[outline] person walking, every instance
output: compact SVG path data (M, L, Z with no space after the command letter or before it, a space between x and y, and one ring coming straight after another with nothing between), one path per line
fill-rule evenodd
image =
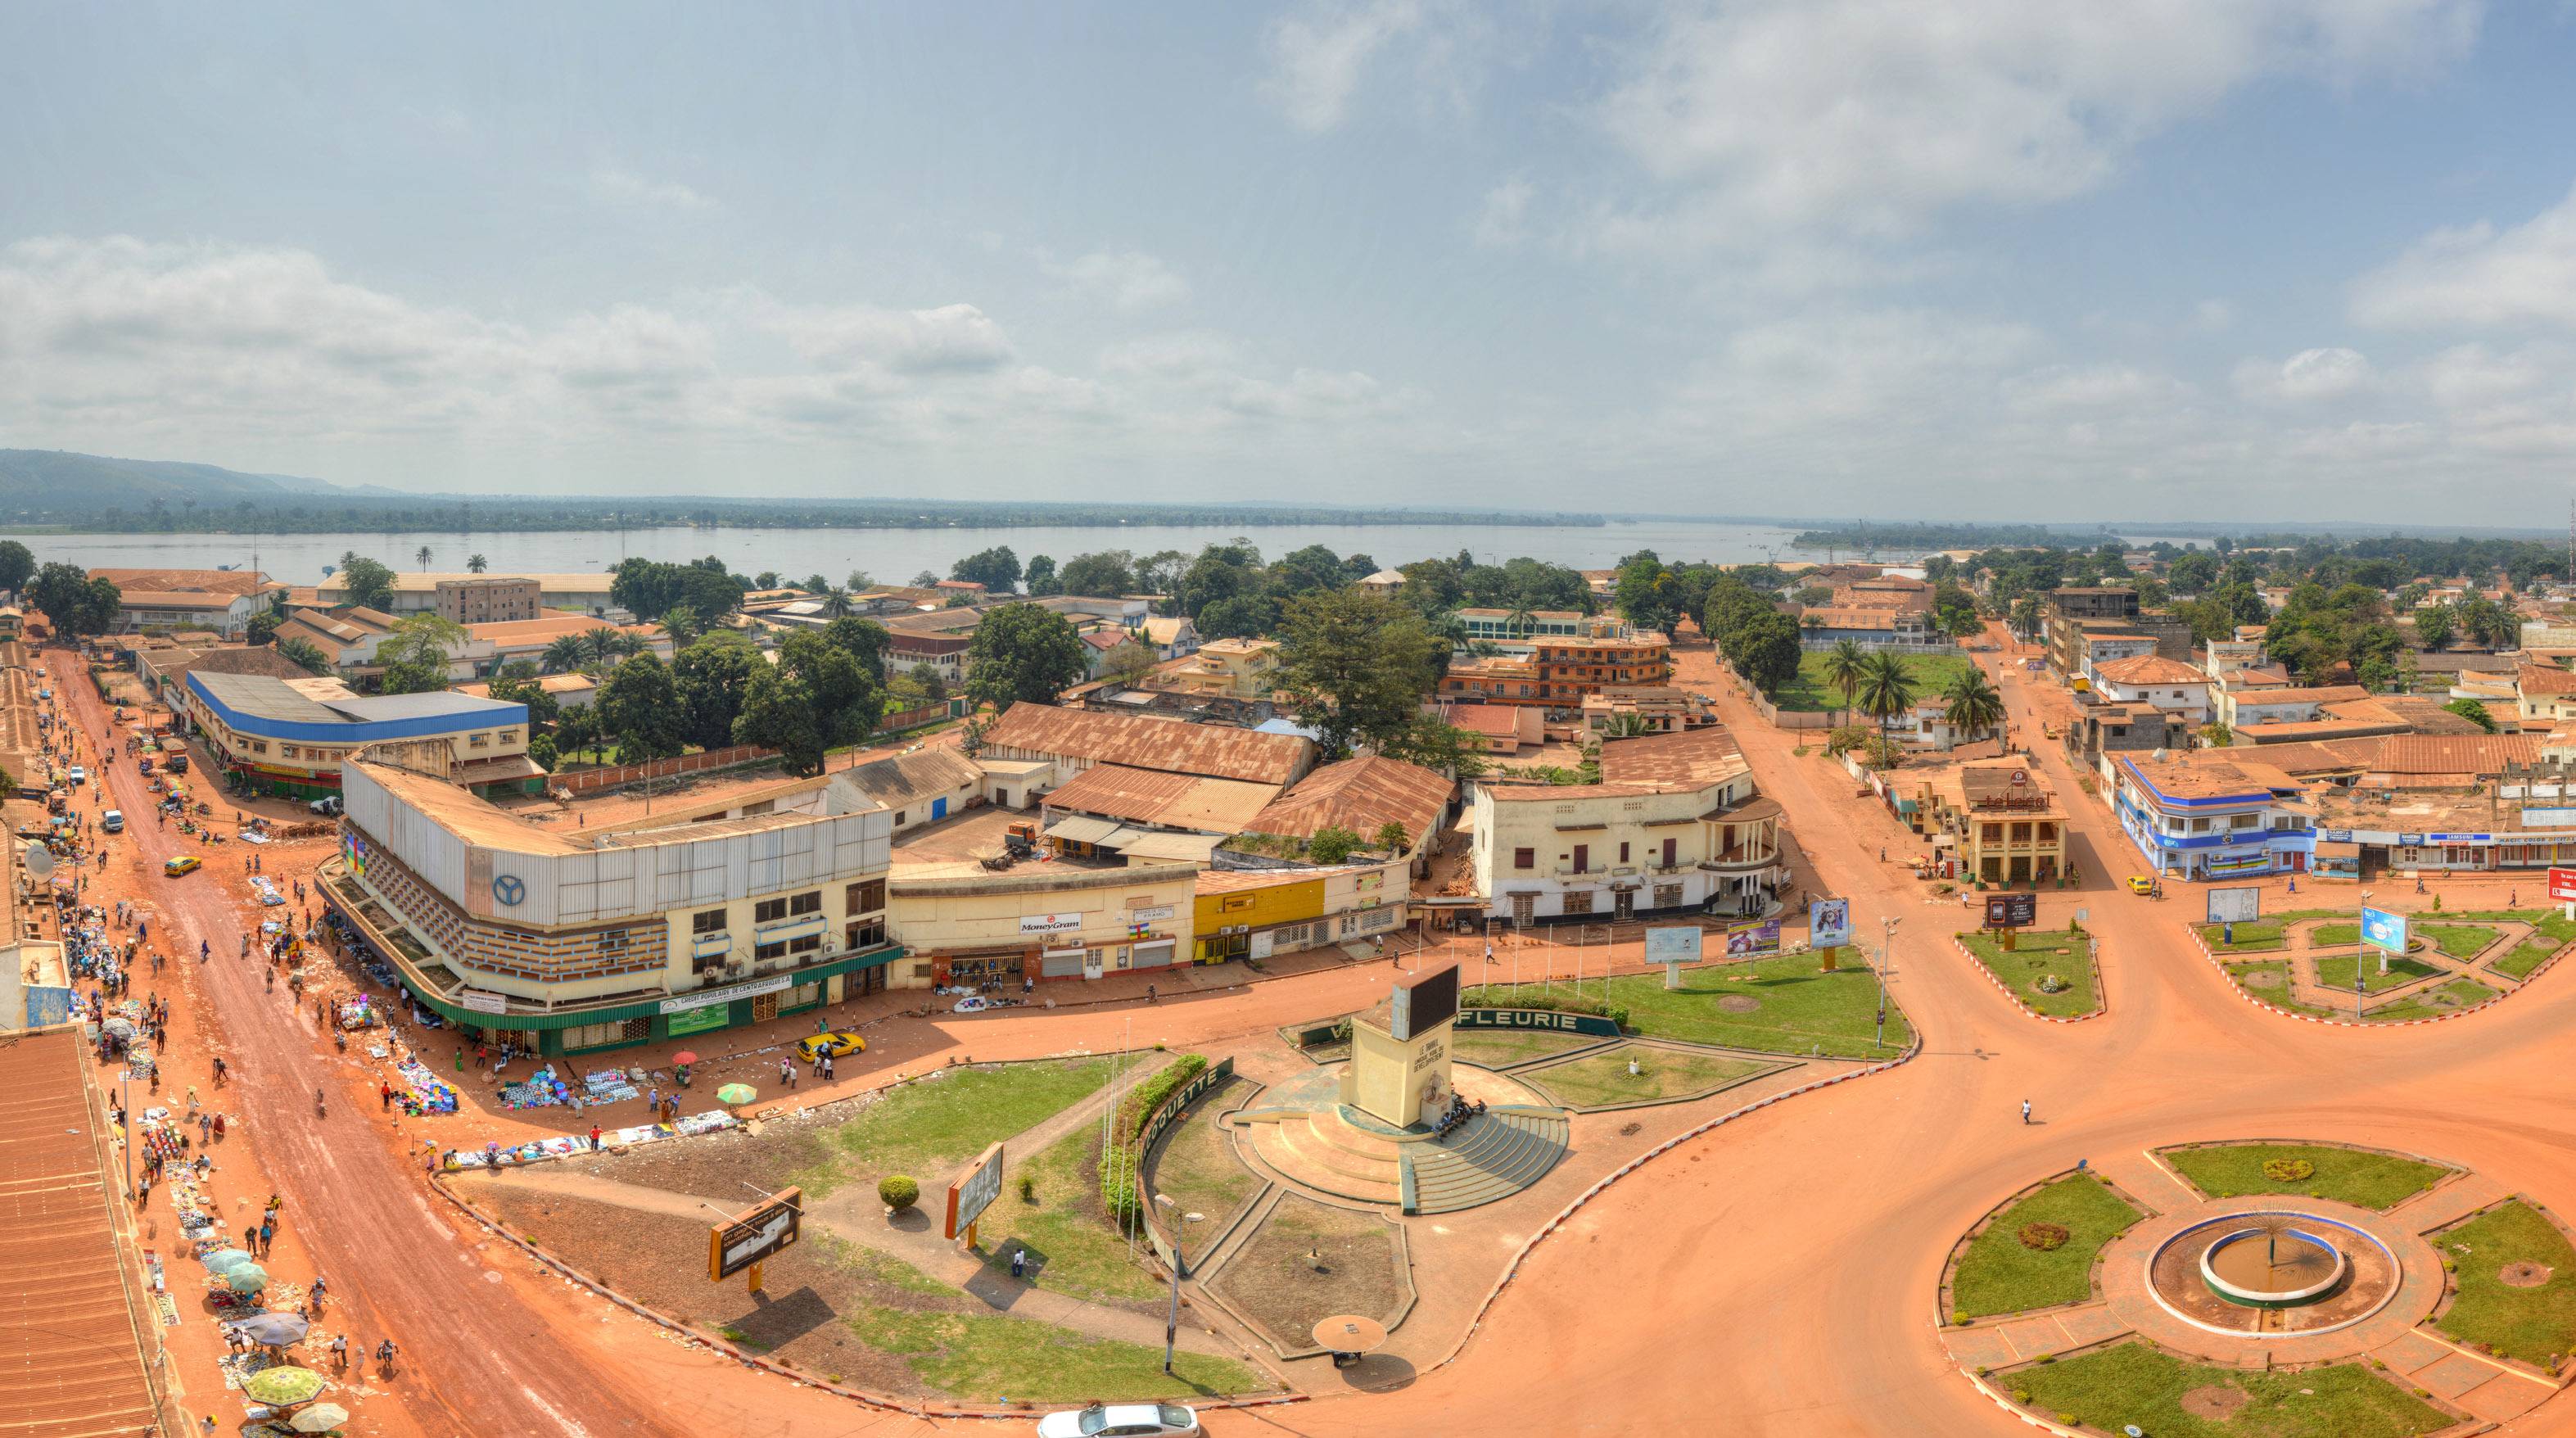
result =
M2021 1104L2021 1115L2022 1121L2026 1126L2031 1122L2032 1106L2029 1100L2025 1099Z

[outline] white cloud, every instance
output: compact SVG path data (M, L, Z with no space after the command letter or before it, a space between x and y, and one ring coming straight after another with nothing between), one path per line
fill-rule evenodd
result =
M2464 49L2479 13L2473 0L2172 0L2151 4L2069 4L2062 0L1719 0L1669 6L1660 24L1630 48L1628 73L1599 104L1595 118L1662 190L1608 209L1606 238L1698 245L1811 228L1867 236L1903 235L1957 204L2046 204L2092 189L2113 175L2136 142L2267 74L2297 70L2343 79L2440 63Z
M2240 362L2232 378L2239 392L2249 398L2269 402L2303 402L2345 398L2369 388L2375 380L2368 358L2348 348L2328 347L2304 350L2279 363L2250 359Z
M2351 297L2354 316L2364 323L2392 327L2457 330L2539 323L2558 325L2576 324L2576 190L2564 200L2523 224L2501 232L2486 224L2436 230L2394 263L2356 283Z
M1371 61L1389 44L1422 24L1425 9L1417 0L1372 0L1358 4L1318 4L1304 15L1274 20L1264 39L1274 69L1263 87L1296 126L1312 131L1326 131L1339 124Z
M1187 298L1191 290L1186 280L1171 272L1158 257L1131 251L1119 253L1099 252L1085 255L1060 266L1049 265L1050 272L1071 282L1078 289L1122 311L1138 311L1173 304Z
M678 182L655 182L622 169L604 167L593 172L589 179L592 192L601 198L619 203L694 212L708 211L717 207L715 201Z

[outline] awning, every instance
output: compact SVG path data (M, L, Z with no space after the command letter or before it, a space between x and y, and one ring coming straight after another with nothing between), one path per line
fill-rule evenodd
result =
M1083 816L1071 816L1059 821L1044 831L1044 836L1066 842L1098 844L1121 827L1110 821Z
M1224 836L1163 832L1144 834L1120 847L1123 855L1129 859L1143 858L1205 865L1211 862L1214 848L1224 842Z

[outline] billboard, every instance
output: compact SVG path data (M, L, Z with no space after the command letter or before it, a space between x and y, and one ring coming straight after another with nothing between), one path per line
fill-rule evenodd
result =
M1991 928L2019 927L2036 924L2036 895L2032 893L2004 893L1989 896L1986 900L1986 925Z
M763 1261L797 1242L801 1223L801 1189L791 1188L780 1191L731 1221L710 1225L709 1280L719 1281Z
M2548 872L2548 892L2551 900L2561 902L2576 901L2576 869L2552 867Z
M1815 948L1838 947L1851 943L1850 908L1848 899L1819 899L1810 902L1810 946Z
M1730 956L1778 953L1782 946L1782 926L1778 919L1729 926L1726 931L1726 951Z
M2365 907L2361 912L2361 942L2389 953L2402 955L2406 951L2408 939L2406 916Z
M1645 961L1650 964L1698 963L1702 960L1705 930L1697 925L1648 928L1645 935Z
M2206 921L2210 923L2251 922L2259 917L2259 887L2214 888L2208 891L2208 915Z
M1004 1174L1003 1143L995 1142L979 1156L967 1172L951 1183L948 1189L944 1235L952 1240L961 1236L1000 1195Z
M1455 965L1394 989L1390 1033L1397 1041L1406 1041L1455 1016L1458 1011L1458 971Z

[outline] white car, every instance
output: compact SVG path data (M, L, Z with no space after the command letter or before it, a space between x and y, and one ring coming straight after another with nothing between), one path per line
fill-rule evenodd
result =
M1192 1408L1169 1404L1103 1405L1048 1414L1038 1422L1038 1438L1169 1438L1178 1434L1193 1438L1202 1433Z

